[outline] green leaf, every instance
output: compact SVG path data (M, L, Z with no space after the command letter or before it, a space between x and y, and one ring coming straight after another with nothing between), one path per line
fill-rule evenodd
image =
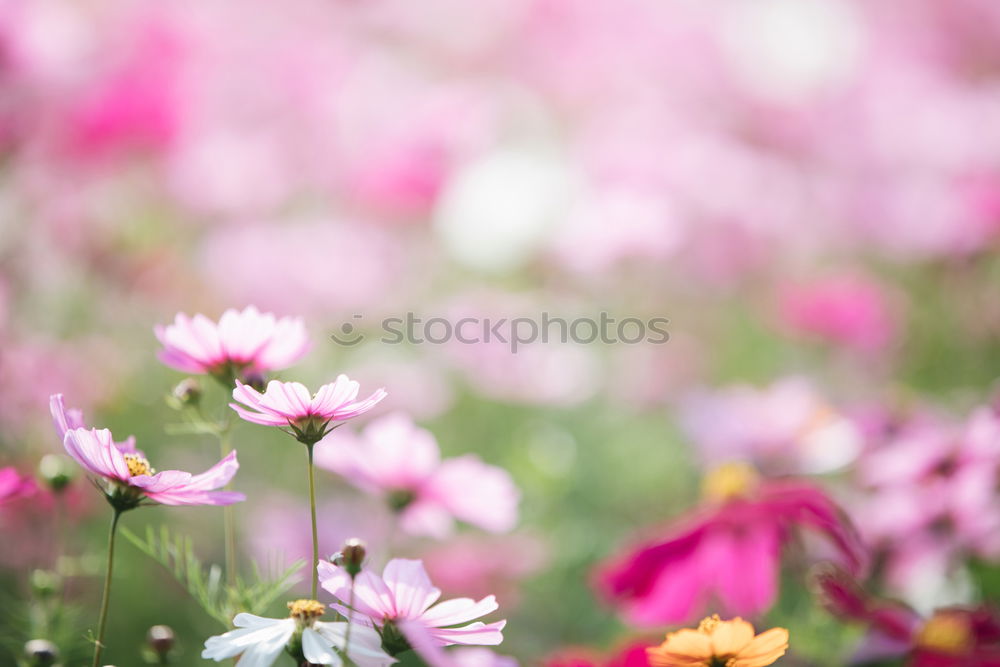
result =
M237 613L246 612L262 615L273 602L293 586L299 579L297 573L306 564L300 560L281 570L274 568L264 573L255 561L252 565L253 574L249 581L237 576L235 585L225 585L222 580L222 568L215 564L203 564L195 554L192 539L182 535L172 535L166 526L161 526L158 532L151 527L147 527L144 540L124 527L120 528L121 533L132 545L172 573L175 579L202 608L211 617L227 628L231 627L231 620Z

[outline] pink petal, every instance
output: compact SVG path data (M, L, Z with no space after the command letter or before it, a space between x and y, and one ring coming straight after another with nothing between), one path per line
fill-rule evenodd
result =
M429 629L430 634L436 639L446 644L485 645L497 645L503 642L502 630L506 624L506 620L488 624L478 622L459 628L433 628Z
M393 595L396 615L403 618L419 618L427 608L440 597L441 591L433 586L420 560L405 559L397 558L389 561L383 572L383 578L386 585Z
M123 454L114 445L110 430L104 429L100 430L94 429L90 430L80 428L67 431L64 438L64 446L66 450L79 464L92 473L115 480L127 481L130 476Z
M146 475L137 475L130 478L128 483L132 486L142 489L148 493L152 493L163 492L181 487L191 480L191 474L186 472L175 470L168 470L159 472L152 476Z
M499 608L494 595L490 595L477 602L470 598L458 598L445 601L431 607L420 616L420 621L426 625L432 627L450 626L468 622L481 617Z

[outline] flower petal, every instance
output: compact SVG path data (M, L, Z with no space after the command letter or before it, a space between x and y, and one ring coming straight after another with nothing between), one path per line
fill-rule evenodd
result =
M415 619L421 616L441 595L441 591L433 586L421 560L401 559L397 558L389 561L383 572L383 578L386 585L393 594L395 614L400 617Z
M332 648L330 643L323 637L311 628L304 628L302 635L302 644L303 654L307 661L313 664L331 665L342 666L342 660Z
M432 627L440 627L456 625L474 620L494 611L499 607L494 596L490 595L477 602L470 598L458 598L445 601L431 607L420 616L421 622Z

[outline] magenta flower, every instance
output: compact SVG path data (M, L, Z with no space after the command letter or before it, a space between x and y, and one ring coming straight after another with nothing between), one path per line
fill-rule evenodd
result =
M732 465L717 471L707 479L706 492L715 502L665 530L663 536L643 544L599 568L595 585L617 605L631 622L645 626L679 623L701 616L708 606L730 615L754 615L767 610L776 598L782 547L792 541L798 529L811 528L833 545L832 555L853 573L862 569L865 554L855 531L833 502L820 489L795 481L757 483L748 469Z
M483 463L478 457L471 455L441 461L437 441L429 431L416 426L409 417L399 412L379 418L368 425L359 437L346 433L320 443L316 451L317 465L339 474L355 486L371 494L383 496L390 506L399 513L402 528L412 534L445 538L452 530L455 518L492 532L506 532L516 524L519 493L508 473L503 469Z
M178 312L172 325L154 327L155 334L163 346L158 355L163 364L184 372L213 375L230 386L233 378L282 369L292 365L308 351L309 344L306 330L301 319L286 317L278 319L271 313L260 313L255 306L248 306L242 311L226 310L217 324L199 313L192 317Z
M114 442L109 429L88 429L83 426L79 413L65 408L62 395L57 393L50 398L50 408L57 430L62 438L65 449L84 469L103 480L103 490L113 506L122 511L136 507L145 499L165 505L228 505L246 499L243 493L217 490L229 483L239 467L235 451L231 453L207 471L198 475L178 470L155 471L142 453L134 449L134 441L130 438L124 445Z
M23 476L13 467L0 468L0 506L12 501L32 495L38 488L31 477Z
M442 592L433 586L420 560L392 559L385 567L381 577L364 568L353 580L353 606L352 601L352 579L348 572L327 562L320 562L318 569L322 587L342 603L333 607L354 621L375 626L383 636L383 645L389 653L395 655L411 648L434 667L440 664L437 653L439 647L457 644L468 645L496 645L502 642L503 620L487 624L480 621L470 622L498 609L495 597L490 595L477 602L469 598L458 598L435 604Z
M366 399L356 400L361 386L341 373L335 382L323 385L313 396L301 383L271 381L263 394L237 380L235 389L231 392L236 403L229 403L242 419L256 424L272 426L288 426L296 438L306 444L314 444L324 437L332 428L331 423L344 421L369 411L387 395L383 388L378 389Z

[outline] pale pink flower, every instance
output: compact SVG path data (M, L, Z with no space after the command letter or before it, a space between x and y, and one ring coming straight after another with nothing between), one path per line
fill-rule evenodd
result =
M408 416L401 413L394 413L375 420L358 436L347 434L322 441L316 452L316 464L339 474L352 484L369 493L382 496L399 513L402 528L412 534L445 537L451 532L455 518L492 532L506 532L516 524L519 493L508 473L500 468L483 463L477 456L469 455L441 461L437 441L429 431L416 426Z
M233 377L287 368L300 359L309 349L308 335L301 319L288 317L276 318L272 313L262 313L252 304L241 311L230 309L225 312L217 323L200 314L191 317L178 312L172 325L154 327L155 334L163 346L158 356L164 364L183 372L212 374L228 382Z
M765 388L739 384L715 390L694 392L681 401L679 418L681 427L689 439L693 441L704 464L710 466L734 460L752 461L764 469L778 474L797 473L820 473L840 468L851 462L860 450L862 438L857 426L837 410L808 379L792 376L780 379Z
M81 423L78 414L66 410L61 393L50 397L50 410L57 430L62 438L66 451L86 470L104 481L103 489L110 502L117 508L130 509L137 506L145 499L167 505L228 505L246 499L243 493L218 490L230 482L239 467L235 450L207 471L198 475L178 470L155 471L144 456L134 449L134 442L129 440L124 448L115 443L109 429L91 429L73 425Z
M433 586L420 560L393 559L385 566L382 577L366 569L359 573L353 581L353 612L344 606L352 603L352 579L346 571L324 561L318 564L321 586L341 602L334 607L354 621L380 627L384 645L394 654L412 647L432 666L442 665L436 654L439 647L457 644L470 645L496 645L502 642L503 620L487 624L480 621L470 622L496 610L498 606L492 594L478 601L468 598L457 598L435 604L442 592Z
M32 478L27 476L23 476L13 467L0 468L0 506L12 501L29 496L35 492L37 488Z
M240 417L249 422L270 426L288 426L299 440L311 444L323 438L333 428L328 428L331 423L345 421L369 411L388 394L381 387L365 399L357 400L360 385L341 373L334 382L323 385L314 395L305 386L296 382L269 381L264 394L237 380L232 395L236 403L229 403Z

